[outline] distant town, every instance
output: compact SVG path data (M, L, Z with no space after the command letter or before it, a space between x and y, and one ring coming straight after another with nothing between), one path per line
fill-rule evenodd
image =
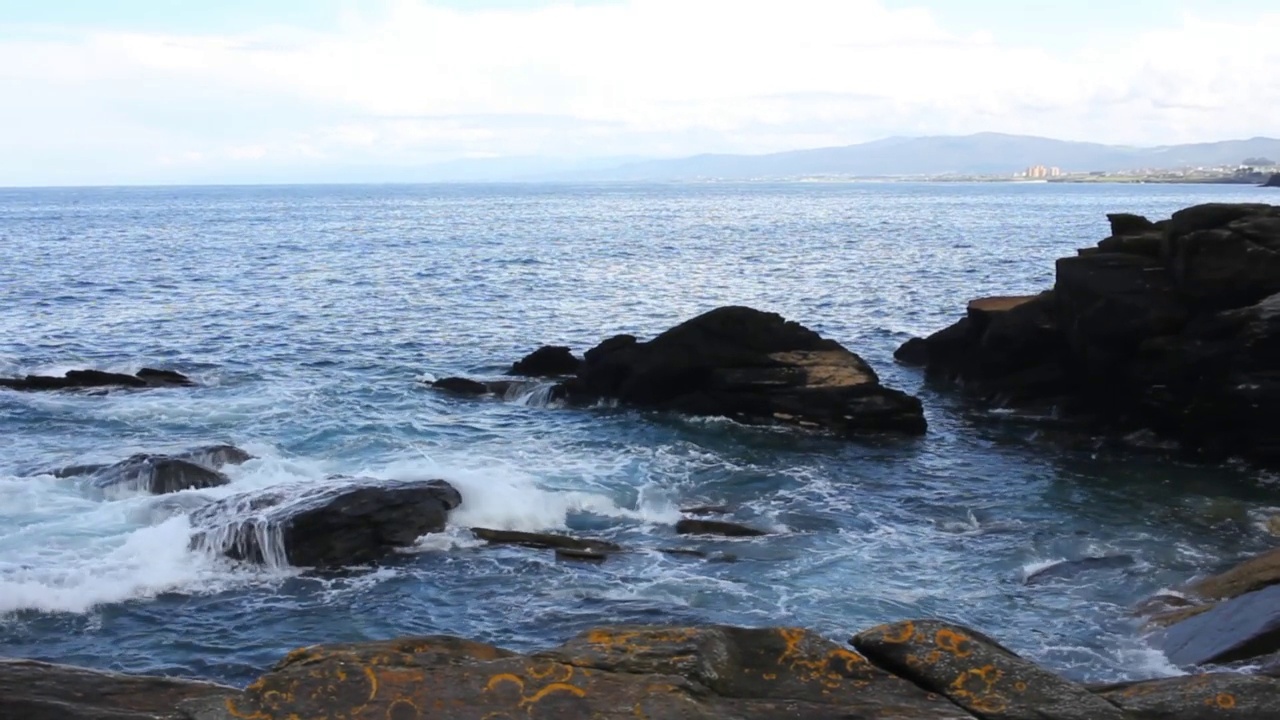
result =
M1280 171L1280 163L1267 158L1250 158L1237 165L1207 166L1171 169L1163 168L1144 168L1112 172L1102 171L1065 171L1058 167L1039 165L1034 165L1010 177L991 177L986 179L997 180L1090 183L1198 183L1221 184L1264 184Z

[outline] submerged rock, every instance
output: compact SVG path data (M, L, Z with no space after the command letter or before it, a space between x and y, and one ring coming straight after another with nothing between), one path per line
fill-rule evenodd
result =
M1081 421L1083 433L1124 436L1147 427L1201 458L1220 459L1236 453L1262 465L1280 465L1280 375L1280 214L1280 206L1209 204L1180 210L1170 220L1152 223L1138 216L1111 215L1112 235L1086 252L1056 261L1056 285L1048 292L1016 298L988 298L971 302L964 318L929 337L904 344L895 355L904 362L923 364L930 379L954 383L973 396L1008 407L1056 405L1066 417Z
M487 381L477 381L465 378L449 377L431 383L432 388L459 395L474 396L494 395L504 397L511 393L514 389L525 384L509 380Z
M186 717L177 710L182 703L197 700L207 700L225 704L227 699L240 693L238 689L193 680L120 674L27 660L0 658L0 717L9 720L178 720Z
M1126 714L1114 705L1077 684L1066 680L1020 657L993 640L973 630L937 620L919 620L883 625L860 633L852 639L854 647L876 665L910 680L922 688L945 696L972 714L985 720L1030 720L1040 718L1059 720L1127 720Z
M191 546L235 559L270 565L329 568L365 564L379 560L399 548L411 546L420 536L443 530L450 511L462 502L457 490L443 480L391 481L359 478L268 489L229 497L197 510L190 518L196 531Z
M571 375L577 372L581 365L582 361L573 355L570 348L562 346L543 346L514 364L510 374L531 377L554 377Z
M1058 562L1030 573L1024 581L1028 586L1056 579L1070 578L1087 571L1124 568L1132 566L1137 562L1131 555L1116 555L1085 558Z
M735 523L723 521L688 519L682 519L676 525L675 529L677 534L686 535L717 535L729 537L752 537L769 535L767 531Z
M604 540L585 538L576 538L568 535L487 529L483 528L471 528L474 536L491 544L510 544L528 547L562 550L590 553L608 553L621 551L621 546Z
M192 386L196 384L185 376L173 371L144 368L135 375L107 372L96 370L74 370L66 372L63 377L29 375L23 378L0 378L0 387L24 391L42 391L115 387L126 388L146 388Z

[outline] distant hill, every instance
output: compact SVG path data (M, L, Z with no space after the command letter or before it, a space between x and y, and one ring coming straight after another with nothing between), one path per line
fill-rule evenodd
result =
M635 162L608 169L565 175L563 179L605 180L749 179L831 175L873 177L960 174L1012 174L1033 165L1056 166L1067 172L1111 171L1147 168L1235 165L1250 157L1280 158L1280 139L1262 138L1158 147L1128 147L994 133L982 133L966 136L896 137L855 145L784 152L764 155L699 155L688 158Z

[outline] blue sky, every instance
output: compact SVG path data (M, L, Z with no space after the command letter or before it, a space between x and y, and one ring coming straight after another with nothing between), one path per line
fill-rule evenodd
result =
M0 93L11 100L0 107L0 184L338 179L355 167L363 173L464 159L654 157L709 152L761 152L859 142L889 135L956 134L989 130L1128 144L1157 144L1279 134L1280 6L1272 0L613 0L553 3L536 0L310 0L183 2L172 0L0 0Z

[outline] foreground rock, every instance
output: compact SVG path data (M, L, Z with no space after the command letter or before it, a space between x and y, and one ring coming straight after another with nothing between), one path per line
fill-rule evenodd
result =
M524 655L486 644L444 636L314 646L294 651L243 691L161 678L132 677L18 661L0 662L0 717L123 720L267 720L277 718L328 718L344 720L493 720L523 718L538 720L920 720L1227 720L1280 720L1280 680L1231 674L1191 676L1089 688L1067 681L1031 664L970 629L926 619L877 627L854 638L863 655L799 628L608 626L588 631L553 649Z
M959 322L927 338L907 343L897 352L900 361L925 365L931 378L958 383L969 394L1010 407L1054 404L1090 431L1123 435L1147 427L1207 460L1239 455L1265 465L1280 465L1280 275L1280 206L1208 204L1185 209L1156 224L1134 215L1111 215L1112 235L1096 246L1057 261L1055 287L1038 295L976 299Z
M994 641L972 630L937 620L903 621L873 628L855 636L851 643L868 659L930 691L942 694L971 713L986 720L1032 720L1038 718L1052 718L1056 720L1126 720L1126 714L1107 700L1020 657Z
M0 379L0 387L24 391L40 391L118 387L123 388L147 388L192 386L196 384L185 376L174 371L145 368L134 375L107 372L95 370L74 370L66 372L63 377L29 375L23 378Z
M927 429L919 399L882 385L870 366L843 346L781 316L744 307L722 307L687 321L644 343L629 335L614 336L586 353L574 376L546 390L547 398L588 405L607 399L635 407L669 411L698 416L721 416L748 423L784 424L829 431L846 436L876 433L922 434ZM490 384L449 378L435 384L442 389L478 394L491 392Z
M179 706L187 702L201 700L225 706L226 700L240 691L233 688L198 681L119 674L26 660L0 658L0 718L23 720L186 720L187 715L179 711Z
M329 568L373 563L398 549L412 546L420 536L443 530L450 511L462 502L457 490L443 480L392 481L361 479L337 479L324 483L272 488L227 498L195 510L190 519L196 531L191 546L235 559L277 567L286 566Z

